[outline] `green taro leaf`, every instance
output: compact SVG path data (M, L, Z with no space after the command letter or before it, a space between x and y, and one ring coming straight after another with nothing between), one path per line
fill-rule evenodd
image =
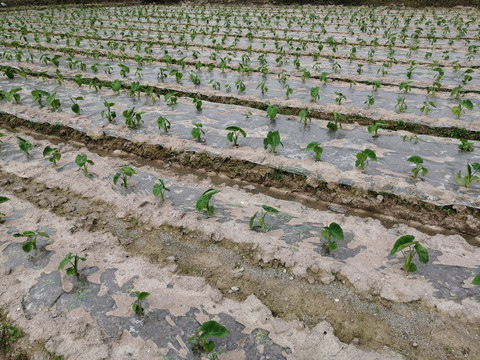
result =
M401 250L411 245L413 245L415 237L412 235L403 235L405 236L401 236L395 243L390 253L392 255Z
M211 336L212 337L222 338L223 337L230 333L228 329L227 329L216 321L208 321L204 323L203 323L201 327L197 330L197 333L203 333L199 335L200 339L204 339Z
M306 148L306 151L309 151L314 150L315 147L319 145L318 142L314 142L316 141L309 143Z
M279 213L279 210L276 209L272 207L266 205L262 205L262 207L266 212L275 213Z
M460 102L461 106L462 106L471 111L472 111L474 106L473 105L472 101L468 99L464 100L463 100Z
M132 175L136 174L135 170L130 167L123 167L120 169L125 175L129 176L133 176Z
M423 164L423 159L419 156L413 156L409 158L408 157L407 161L411 162L417 165L422 164Z
M344 233L342 229L339 224L333 222L328 226L329 230L329 231L332 236L333 237L339 240L344 241Z
M0 196L0 204L3 203L4 203L10 200L8 197Z
M58 270L62 270L70 261L73 257L71 252L67 254L66 254L65 258L61 261L57 269ZM68 269L67 272L68 274Z
M249 225L249 227L252 228L254 223L255 218L256 219L258 212L254 212L256 213L250 218Z
M476 276L475 277L472 282L473 285L480 285L480 274L479 274Z
M246 137L246 132L242 129L240 127L234 126L229 126L224 130L231 131L237 131L241 133L243 137Z
M408 270L408 272L412 272L412 273L417 271L418 269L416 265L412 262L413 263L410 263Z
M208 353L214 350L215 346L214 342L212 341L208 341L210 342L205 343L203 346L204 351Z
M422 246L417 242L415 242L415 249L419 257L420 262L424 264L427 264L429 260L429 257L427 249Z
M147 292L143 292L135 291L136 297L137 295L138 300L142 300L146 298L151 294Z
M30 253L33 248L33 243L30 241L26 241L26 242L22 244L22 249L23 251L28 253L29 251Z

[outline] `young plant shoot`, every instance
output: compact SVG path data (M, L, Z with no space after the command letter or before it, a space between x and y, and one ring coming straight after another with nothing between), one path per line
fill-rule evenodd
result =
M86 258L83 258L76 255L72 255L72 253L68 253L65 257L60 263L57 269L59 271L63 269L66 265L70 264L72 266L66 269L66 274L69 276L76 276L78 280L80 276L80 274L78 270L78 263L81 259L81 261L86 261Z
M278 106L272 105L270 105L267 109L267 117L272 121L274 121L276 116L278 112Z
M18 136L16 136L18 143L19 148L28 156L29 155L29 151L33 149L33 148L32 144L28 141Z
M137 112L135 111L135 107L131 108L133 109L128 109L123 111L123 115L125 119L125 123L128 127L133 128L140 125L143 121L141 117L144 113L145 112Z
M269 131L266 138L264 140L264 149L268 149L269 145L270 147L270 153L274 153L276 149L281 144L283 148L283 145L280 139L280 135L278 130L274 130L276 131Z
M51 147L47 145L44 149L43 152L43 157L50 156L49 159L50 162L53 163L54 166L57 166L57 162L61 159L61 154L59 153L57 148L51 148Z
M85 99L81 96L76 96L78 97L70 97L71 100L73 104L72 103L71 109L74 113L78 115L80 113L81 109L79 103L78 105L78 101L84 100Z
M456 178L457 185L464 186L467 188L469 188L472 182L479 182L479 178L476 174L480 173L480 164L478 163L467 163L467 175L464 176L462 182L462 176L461 171L458 172Z
M131 177L132 175L136 174L135 170L130 167L122 167L119 172L114 175L113 182L116 185L119 179L123 180L122 181L121 186L125 188L127 188L128 184L127 183L127 177Z
M94 165L94 163L91 159L90 161L85 154L80 154L82 155L77 155L75 159L75 162L83 172L86 177L90 176L89 175L88 170L88 165Z
M105 100L104 103L105 108L106 106L106 110L102 110L101 112L101 116L102 118L105 117L107 118L108 122L112 122L115 117L116 119L116 112L111 110L111 109L115 104L115 103Z
M28 239L23 243L22 247L23 251L28 252L32 251L32 249L37 249L36 243L38 235L39 236L49 238L49 236L47 233L38 231L25 231L22 233L17 233L12 236L16 238L22 237L26 237Z
M370 149L366 149L356 154L356 159L355 166L364 171L364 167L367 162L368 164L368 159L370 159L376 162L377 162L377 158L375 152Z
M422 264L427 264L429 259L428 252L418 241L414 241L415 237L412 235L404 235L399 238L395 243L390 253L392 255L400 251L402 252L404 259L404 265L403 270L409 272L417 272L417 267L412 261L415 254L418 254L419 260Z
M416 179L421 171L421 176L426 176L428 173L428 169L423 166L423 160L424 159L419 156L413 156L409 158L408 157L407 161L412 162L416 166L411 170L413 174L413 178Z
M388 124L386 122L382 121L378 121L371 125L368 125L367 128L368 133L374 133L373 137L377 138L378 136L379 138L378 132L379 128L384 126L388 126Z
M334 222L333 222L328 226L324 227L321 232L323 237L328 241L328 247L329 251L333 251L333 250L337 249L338 246L336 242L331 239L333 238L342 241L344 241L344 234L343 230L340 225Z
M206 210L208 217L214 213L214 206L209 204L210 199L211 200L212 196L222 191L220 190L212 189L208 189L200 196L196 203L196 210L201 213L203 209L207 209Z
M155 197L159 197L161 202L165 201L164 200L165 191L170 191L170 189L166 187L163 180L161 179L157 179L157 180L153 187L153 193Z
M342 121L346 122L346 120L345 116L339 113L335 112L333 114L333 122L329 121L327 124L327 128L333 131L335 131L339 128L338 127L342 128L342 124L341 123Z
M200 326L193 336L188 339L189 342L194 342L194 348L200 350L200 349L208 353L212 352L215 348L215 342L206 340L210 337L214 337L221 338L225 336L231 332L227 329L216 321L207 321Z
M195 127L191 130L191 134L194 139L199 142L202 142L201 134L205 135L205 131L201 128L204 126L200 123L193 122L192 123L194 126Z
M169 129L170 129L171 125L170 121L165 118L166 117L161 116L157 118L157 123L159 130L163 130L165 134L167 134Z
M265 226L265 216L269 213L278 213L280 212L276 209L272 207L266 205L262 205L262 210L258 212L254 212L256 213L250 218L249 225L249 227L252 229L254 225L254 221L257 220L259 221L260 225L262 231L266 231Z
M244 130L239 127L235 126L229 126L224 130L231 131L227 134L227 138L232 144L232 146L238 146L238 139L241 134L244 138L245 138L247 134L246 133Z
M306 151L313 151L315 155L314 156L315 161L320 161L320 159L324 149L320 145L318 142L314 141L314 142L309 143L306 148Z
M144 314L144 310L142 306L141 305L141 301L147 298L150 294L151 293L145 292L134 291L137 298L133 304L132 305L132 309L135 314L139 316L143 316Z

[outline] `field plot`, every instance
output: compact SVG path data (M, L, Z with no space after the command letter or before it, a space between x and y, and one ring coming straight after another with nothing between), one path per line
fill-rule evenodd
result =
M133 6L129 7L49 8L0 12L0 291L0 308L26 335L21 342L11 346L2 338L0 350L13 357L23 347L23 357L83 359L478 359L480 348L480 92L480 11L476 9L438 9L311 7Z

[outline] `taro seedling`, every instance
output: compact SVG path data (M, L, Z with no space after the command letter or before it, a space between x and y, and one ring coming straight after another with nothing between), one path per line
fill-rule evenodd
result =
M235 85L239 93L240 92L244 92L246 90L246 86L245 85L241 79L239 79L235 81Z
M375 97L374 99L373 95L368 95L367 100L363 103L367 105L367 109L371 109L369 108L375 104Z
M33 145L28 141L18 136L17 135L18 144L19 148L26 154L24 155L29 155L29 151L33 149Z
M215 344L212 340L208 341L206 340L210 337L214 337L221 338L225 336L231 332L227 329L216 321L207 321L200 326L193 336L188 339L189 342L194 342L194 349L200 350L200 348L207 353L212 352L215 348Z
M428 115L432 108L436 108L436 105L431 101L424 101L422 106L420 108L421 113L425 113L423 114Z
M60 100L56 98L56 93L51 94L47 92L44 92L47 94L46 99L47 104L54 110L52 111L57 111L61 106Z
M404 112L408 107L405 101L405 97L399 97L401 98L397 98L397 105L396 103L395 108L398 108L399 113L400 112Z
M404 263L403 270L407 272L417 272L417 265L412 262L414 255L418 254L419 261L424 264L427 264L429 259L428 250L422 246L421 246L419 242L414 240L416 238L412 235L404 235L399 238L395 243L390 253L392 255L400 251L402 252L404 259Z
M379 128L383 126L388 126L388 124L386 122L382 121L378 121L373 124L368 126L367 127L367 131L370 133L374 133L373 137L379 137L378 132Z
M8 197L0 196L0 204L4 203L10 200ZM0 212L0 223L3 223L2 217L3 217L7 216L2 212Z
M405 92L403 93L407 93L411 91L411 86L410 86L413 81L406 81L399 84L399 90Z
M5 134L1 133L0 134L0 138L5 136ZM0 139L0 144L2 144L3 143Z
M141 92L141 86L139 82L138 81L136 82L132 82L131 87L130 85L129 93L130 97L134 97L135 95L136 94L138 98L140 98Z
M307 145L306 149L307 153L309 151L313 151L315 155L314 156L315 161L319 161L323 152L324 149L320 145L318 142L314 141L315 142L311 142Z
M328 247L329 251L333 251L333 250L337 249L338 246L336 242L331 239L333 238L342 241L344 241L344 234L343 230L340 225L334 222L333 222L328 226L324 227L321 232L323 237L328 241Z
M80 274L78 270L78 263L81 259L81 261L86 261L86 258L83 258L76 255L72 255L71 251L70 253L66 254L65 258L61 261L57 269L59 271L69 264L72 266L66 269L66 273L69 277L73 275L76 276L78 280L80 276Z
M102 110L101 113L101 118L106 117L109 122L112 122L115 117L116 119L116 112L111 110L111 109L115 104L114 102L110 103L109 101L105 100L104 103L105 108L106 106L106 110Z
M200 212L204 209L206 209L207 215L209 216L214 213L214 206L209 204L210 200L211 200L212 196L220 192L221 192L221 190L213 189L208 189L200 196L196 203L196 210Z
M344 99L346 102L346 96L340 92L336 92L334 93L338 96L335 98L335 102L336 101L338 105L342 105L341 104Z
M81 96L76 96L78 97L70 97L71 100L73 104L72 103L71 109L75 114L79 114L81 110L79 105L77 102L85 99Z
M246 135L246 132L241 128L237 126L229 126L224 129L230 132L228 133L227 134L227 138L232 144L232 146L238 146L238 144L237 144L239 136L242 135L245 139Z
M143 121L141 117L145 112L135 112L135 107L131 108L133 109L128 109L123 111L122 115L123 115L125 119L125 123L128 127L132 128L140 125Z
M126 77L129 72L130 72L130 68L127 66L122 64L118 64L118 65L120 68L120 74L122 77Z
M38 106L42 106L42 97L48 97L50 94L48 92L41 90L37 89L33 89L35 90L32 90L31 94L34 102L36 102L40 105Z
M199 99L195 97L193 100L193 103L197 110L197 111L201 111L203 102Z
M127 188L127 177L130 177L136 174L135 170L130 167L122 167L119 172L118 172L114 175L113 182L116 185L119 179L123 180L122 181L121 186L125 188Z
M327 128L333 131L337 131L339 125L341 129L342 127L341 121L346 121L346 120L345 116L339 113L334 112L333 115L333 122L329 121L327 124Z
M141 305L141 301L147 298L150 294L151 293L145 292L134 291L137 298L133 304L132 305L132 309L135 314L139 316L145 315L144 314L144 310L142 306Z
M461 115L465 114L466 109L467 110L472 111L474 106L473 107L473 103L468 99L467 99L460 101L461 102L457 105L452 107L451 112L455 115L457 119L460 119Z
M417 178L419 173L421 172L421 176L424 176L428 174L428 169L423 166L423 160L424 159L419 156L413 156L409 158L408 157L407 161L412 162L416 166L411 170L413 174L413 178L415 179Z
M264 145L264 149L268 149L269 145L270 147L270 153L274 153L276 149L279 145L283 145L281 141L280 140L280 135L278 130L274 130L276 131L269 131L266 138L263 141Z
M177 92L170 92L166 94L165 93L164 99L165 97L165 101L170 105L174 105L178 103L177 102L178 99L176 95L175 97L176 93Z
M201 142L202 141L201 136L202 134L205 135L205 131L201 128L204 126L200 123L193 122L191 123L195 126L194 127L191 131L191 134L194 139L199 142Z
M21 89L23 88L16 87L18 88L13 88L9 91L8 92L6 91L0 90L0 100L4 99L4 98L9 102L15 101L18 104L20 101L20 94L17 93L23 90Z
M272 121L274 120L278 112L278 106L272 105L271 105L267 108L267 117Z
M265 226L265 218L268 212L269 213L278 213L280 212L276 209L272 207L266 205L262 205L263 210L255 212L255 214L250 218L249 225L250 228L253 228L254 222L256 220L258 220L262 231L266 231Z
M370 149L366 149L356 154L356 159L355 166L364 171L364 167L367 162L368 164L368 159L370 159L376 162L377 162L377 158L375 152Z
M292 93L293 95L294 90L287 84L284 88L286 89L286 99L289 99L289 97Z
M85 176L89 177L88 169L88 165L94 165L94 163L91 159L90 161L85 154L80 154L76 156L75 161L75 162L83 172Z
M120 90L122 87L122 83L119 79L112 81L110 84L112 91L117 95L119 95Z
M309 89L311 90L310 91L311 101L314 102L318 101L320 97L320 88L318 87L313 87Z
M26 237L27 239L22 245L22 247L23 251L28 252L32 251L32 249L37 249L36 243L38 235L39 236L49 238L49 236L47 233L38 231L25 231L22 233L17 233L12 236L16 238L22 237Z
M153 187L153 193L155 197L159 197L161 202L165 201L164 200L165 191L170 191L170 189L166 187L163 180L161 179L157 179L157 180Z
M266 85L266 79L264 80L257 85L256 89L258 90L260 88L262 95L265 95L268 91L268 87Z
M49 159L50 162L53 163L54 166L56 166L58 161L61 159L61 154L59 153L57 148L51 148L50 146L46 146L43 151L43 157L50 156Z
M163 130L165 134L167 134L169 129L170 129L171 125L170 121L165 118L166 117L161 116L159 118L158 116L157 122L159 130Z
M479 182L479 178L476 174L480 173L480 164L478 163L467 163L467 175L463 177L463 181L462 183L462 178L461 171L459 171L456 177L456 181L460 186L464 186L467 188L469 188L472 182Z
M190 73L190 78L193 84L196 86L200 85L201 81L199 77L194 73L192 73L194 72Z
M469 140L464 139L460 139L461 144L458 146L459 150L463 151L467 151L469 152L473 151L473 143L468 141Z
M311 118L308 113L308 110L304 109L300 111L299 114L300 120L304 123L305 127L309 121L311 124Z

